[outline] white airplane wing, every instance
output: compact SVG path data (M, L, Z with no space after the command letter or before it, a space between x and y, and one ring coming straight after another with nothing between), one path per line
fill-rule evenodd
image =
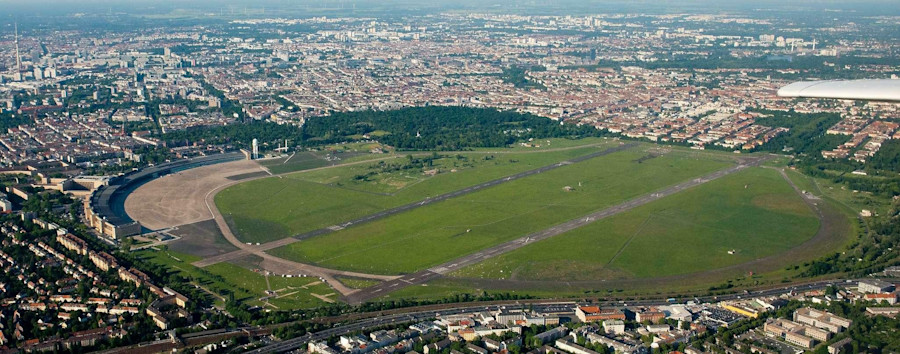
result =
M803 81L790 84L778 90L777 95L781 97L829 98L838 99L865 100L878 101L889 101L900 102L900 80L888 79L866 79L862 80L835 80L813 81Z

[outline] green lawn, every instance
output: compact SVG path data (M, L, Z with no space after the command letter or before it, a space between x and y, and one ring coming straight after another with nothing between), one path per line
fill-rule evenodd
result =
M336 277L340 282L349 287L355 289L362 289L371 287L381 282L375 280L355 278L345 277Z
M891 202L889 198L885 198L874 195L870 192L866 192L856 191L842 184L836 183L828 179L808 177L799 173L795 173L810 182L815 188L814 194L819 195L823 195L834 200L848 211L851 215L858 215L864 209L880 214L888 212L891 208Z
M324 305L325 302L311 295L313 293L321 295L334 294L329 297L336 300L336 295L330 287L313 277L296 277L288 278L275 275L268 277L268 284L264 275L229 263L219 263L205 268L211 273L222 276L226 282L247 295L246 302L251 305L264 305L260 298L267 296L265 290L272 290L277 294L268 297L268 303L279 309L286 309L309 308Z
M458 295L468 294L474 297L482 294L479 289L475 289L467 284L456 284L453 280L442 278L437 278L425 284L421 284L405 287L397 291L391 292L377 300L386 301L401 299L429 299L434 300L447 298L451 298Z
M260 160L259 163L265 167L273 174L281 174L301 171L328 166L340 165L345 163L383 158L390 156L383 154L373 154L366 152L362 152L340 149L342 150L314 151L298 151L287 156L275 159Z
M800 190L814 195L822 197L822 193L818 186L815 183L812 178L805 175L795 170L788 168L784 168L785 172L788 176Z
M259 299L267 295L265 291L269 289L276 291L277 295L270 297L269 303L280 309L293 309L317 307L326 304L321 300L312 296L312 293L323 295L335 293L328 285L319 282L318 278L286 278L279 276L270 276L268 286L264 275L230 263L219 263L202 269L193 266L189 263L200 260L200 257L169 251L143 250L136 253L141 257L155 263L167 266L173 271L190 280L193 284L198 285L217 295L213 297L215 303L222 305L223 294L233 291L235 300L245 301L249 305L265 305ZM330 297L335 299L335 294Z
M392 170L390 166L400 166L409 160L404 157L390 160L304 172L246 182L227 188L215 196L216 203L238 237L244 242L266 242L329 226L391 208L512 174L548 165L563 160L595 152L613 146L613 142L607 141L605 146L590 146L557 151L534 153L510 149L511 153L470 152L466 153L441 153L446 157L434 161L431 166L413 169ZM438 169L436 176L426 176L423 171ZM357 176L367 176L363 180Z
M258 162L268 169L271 173L276 174L298 171L321 167L333 164L312 152L300 151L288 156L275 159L261 160Z
M743 263L791 248L814 236L819 224L813 213L778 172L770 169L752 168L697 187L550 239L539 242L459 271L455 276L500 279L546 280L565 279L575 281L638 277L645 278L696 272Z
M500 185L471 194L431 205L408 212L275 249L269 252L283 258L334 268L381 274L411 273L563 222L673 184L729 166L729 162L719 161L720 154L704 155L677 149L662 156L637 162L648 155L648 146L636 148L589 160Z

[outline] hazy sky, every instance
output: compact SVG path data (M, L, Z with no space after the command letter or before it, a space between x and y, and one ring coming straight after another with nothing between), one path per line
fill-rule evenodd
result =
M575 13L585 10L596 12L638 12L644 10L651 12L670 12L687 11L691 12L734 11L768 8L853 10L873 14L900 15L900 0L178 0L0 0L0 7L9 15L59 15L78 12L87 13L125 12L130 13L163 13L178 9L187 9L207 11L220 11L224 8L266 8L267 12L275 14L280 10L341 9L355 9L361 11L378 11L382 12L418 10L436 11L445 9L468 10L486 10L501 11L507 9L516 10L529 9L535 11L571 11Z

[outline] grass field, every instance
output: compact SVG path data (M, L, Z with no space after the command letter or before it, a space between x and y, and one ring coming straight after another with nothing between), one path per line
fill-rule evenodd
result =
M356 278L344 277L336 277L340 282L349 287L355 289L363 289L368 287L373 286L379 283L379 281L373 280Z
M500 185L468 195L441 202L401 214L272 250L271 254L288 259L334 268L381 274L411 273L551 226L678 182L724 168L731 164L716 154L700 154L683 150L675 150L661 156L650 158L648 145L589 160Z
M604 138L585 138L577 139L555 138L549 138L547 139L540 139L529 141L522 141L504 149L492 148L474 148L474 151L491 152L505 151L512 152L534 152L545 151L563 148L568 148L604 142L608 139Z
M867 209L875 213L885 213L889 211L892 203L889 199L876 196L869 192L855 191L845 186L823 178L815 178L804 175L799 172L787 170L789 177L797 183L799 188L807 188L813 195L824 196L833 199L848 210L851 214L855 215L859 214L862 209Z
M293 309L317 307L326 303L311 294L327 295L335 293L330 287L322 283L316 278L286 278L278 276L269 276L268 283L264 275L236 265L227 263L220 263L202 269L193 266L189 263L199 260L200 257L169 251L143 250L138 252L139 256L154 263L164 265L212 293L210 295L219 306L224 304L223 298L228 298L223 295L233 291L235 300L241 300L252 306L268 306L283 309ZM267 296L266 290L273 290L276 294L268 298L269 305L259 299Z
M268 276L228 263L219 263L205 268L205 269L214 274L224 277L227 283L249 295L246 302L251 305L269 306L282 309L310 308L322 305L326 303L311 294L326 295L332 299L336 299L337 295L329 286L312 277L301 278L297 277L288 278L279 276ZM267 297L266 290L275 292ZM264 297L268 298L264 301L260 301Z
M327 166L331 165L332 163L312 152L307 152L298 152L288 156L274 159L259 160L258 162L269 170L272 174L278 174L304 170Z
M436 298L456 294L479 294L482 288L538 296L594 294L609 296L637 295L655 291L649 279L701 272L745 263L789 250L814 236L819 224L812 211L774 168L751 168L458 271L448 278L401 290L386 297ZM329 268L379 274L412 273L554 225L688 179L733 165L733 154L646 145L570 165L269 251L274 256ZM391 159L290 174L238 184L216 195L216 203L242 241L265 242L324 227L469 186L612 147L619 142L603 139L534 141L504 149L478 149L474 151L429 153L358 154L343 151L344 162L369 160L372 155ZM228 275L226 284L257 306L266 289L280 290L267 306L283 308L307 307L325 303L317 296L334 293L325 284L316 284L317 290L297 289L303 285L273 284L275 280L233 264L210 267L210 273ZM746 275L747 266L728 268L727 272L665 283L666 293L702 291L726 281L747 286L779 283L797 274L797 270L777 264L763 274ZM865 194L846 190L788 169L787 176L800 188L850 211L865 207L878 211L883 208ZM340 281L352 288L367 288L375 282L341 277ZM320 152L309 152L301 160L285 162L299 166L319 158ZM780 169L788 162L786 158L770 160L763 165ZM533 285L546 280L573 282L556 287ZM805 253L784 262L786 266L807 260ZM600 286L597 280L607 280L617 285ZM822 253L816 248L809 260ZM494 283L493 279L520 280Z
M266 242L325 227L383 210L456 190L490 180L544 166L570 158L595 152L613 145L613 141L589 140L591 144L602 144L598 146L575 147L571 149L534 153L524 148L508 149L508 153L481 152L443 153L446 157L432 161L430 165L413 168L401 168L410 162L405 156L390 160L297 173L251 181L230 187L215 196L216 204L238 237L244 242ZM424 173L431 170L437 170L433 177Z
M812 237L818 228L818 221L811 210L775 170L761 168L752 168L595 223L461 270L454 276L499 279L544 280L566 279L574 281L625 278L645 278L690 273L738 264L785 251Z
M262 160L258 162L265 167L273 174L281 174L301 171L328 166L333 166L346 163L388 157L388 155L380 154L373 154L366 152L352 150L334 149L336 150L314 151L299 151L284 157Z

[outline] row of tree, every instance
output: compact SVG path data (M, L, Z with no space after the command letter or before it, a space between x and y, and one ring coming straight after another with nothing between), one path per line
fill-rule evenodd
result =
M217 127L206 127L174 131L158 136L172 146L195 144L231 145L237 148L247 148L254 137L264 146L280 146L286 140L301 146L310 147L373 139L402 150L461 150L483 147L504 147L521 140L559 137L572 138L602 134L592 127L563 124L549 119L528 114L479 108L429 106L386 111L370 111L337 113L330 116L310 118L301 128L290 125L281 125L265 121L256 121Z
M303 142L308 145L329 144L365 139L369 134L377 135L380 142L400 149L419 150L456 150L481 147L503 147L523 139L534 138L567 137L577 137L597 134L596 129L559 123L549 119L528 114L479 108L430 106L387 111L373 111L338 113L328 117L310 118L303 127Z

